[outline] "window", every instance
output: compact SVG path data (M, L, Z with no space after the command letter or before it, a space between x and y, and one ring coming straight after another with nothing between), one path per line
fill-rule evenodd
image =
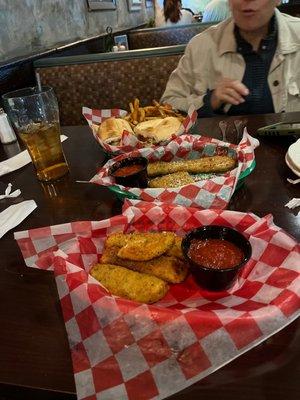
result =
M127 0L128 8L129 12L138 11L142 10L141 9L142 0Z
M102 10L115 10L116 8L115 0L87 0L88 7L89 11Z

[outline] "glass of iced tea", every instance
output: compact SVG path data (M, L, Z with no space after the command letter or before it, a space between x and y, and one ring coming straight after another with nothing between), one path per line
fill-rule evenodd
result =
M10 118L18 135L24 143L30 155L37 174L38 179L45 182L54 181L65 175L68 171L68 166L62 148L60 137L59 112L57 100L51 87L44 86L40 89L36 87L26 88L4 94L2 97L4 107Z

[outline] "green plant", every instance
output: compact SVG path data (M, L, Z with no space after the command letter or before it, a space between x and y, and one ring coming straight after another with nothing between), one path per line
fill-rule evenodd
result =
M146 27L148 28L152 28L155 27L155 20L154 18L150 18L147 23Z

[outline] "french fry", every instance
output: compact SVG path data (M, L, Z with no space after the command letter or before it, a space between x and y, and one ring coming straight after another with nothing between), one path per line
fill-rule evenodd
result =
M139 118L139 122L143 122L145 119L145 112L144 108L139 108L139 113L138 111Z
M138 98L135 98L134 101L134 107L135 109L139 109L140 102Z
M167 116L166 115L163 110L162 110L160 106L157 106L157 109L159 113L163 118Z
M172 110L168 109L164 109L164 113L170 116L175 116L176 113Z
M138 117L139 103L139 99L136 98L134 101L133 106L133 111L131 111L132 117L132 121L134 125L138 124Z
M133 128L136 125L141 122L153 119L161 118L165 118L169 116L177 117L182 121L186 118L181 114L173 110L171 105L166 103L165 104L161 104L157 101L155 99L152 101L152 105L141 107L139 98L135 98L132 102L129 103L130 112L123 118L128 121Z
M165 103L164 102L163 107L168 110L172 110L172 105L168 104L169 103Z
M157 111L156 107L154 106L147 106L145 107L144 108L146 117L154 116L154 113L158 112Z

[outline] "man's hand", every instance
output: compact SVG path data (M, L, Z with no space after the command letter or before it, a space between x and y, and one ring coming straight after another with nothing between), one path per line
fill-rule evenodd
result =
M212 91L211 98L211 105L214 110L220 108L222 104L227 103L234 105L238 105L246 101L243 96L248 96L249 92L248 88L244 84L237 80L233 80L228 78L222 78L222 80L217 84L216 88Z

